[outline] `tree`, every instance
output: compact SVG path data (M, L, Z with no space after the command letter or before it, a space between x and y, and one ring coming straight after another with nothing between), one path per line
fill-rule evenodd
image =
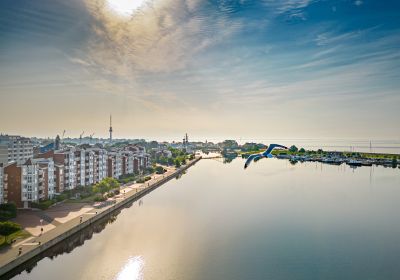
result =
M299 151L299 153L305 153L305 149L303 148L302 147Z
M179 160L177 159L175 159L175 165L178 169L181 165L181 164Z
M7 220L13 218L15 218L17 215L17 208L15 203L11 202L12 203L0 204L0 220Z
M298 151L298 148L294 145L292 145L289 149L290 152L294 153Z
M318 154L322 154L323 152L323 150L322 149L318 149L317 152Z
M13 222L8 221L6 222L0 222L0 235L1 235L5 236L5 240L7 243L7 237L13 233L14 233L21 230L22 229L21 225L18 224Z
M164 168L161 166L157 166L155 169L157 174L163 174L164 172Z
M397 166L398 162L396 157L393 157L392 161L392 165L395 166Z

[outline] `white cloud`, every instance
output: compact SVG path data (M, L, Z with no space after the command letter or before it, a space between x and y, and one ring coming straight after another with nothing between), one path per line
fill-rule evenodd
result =
M200 5L198 0L168 0L152 2L130 18L120 18L109 12L103 1L95 0L87 0L88 6L95 19L93 30L94 35L88 46L88 55L85 59L98 66L109 74L131 78L141 72L155 73L160 72L171 72L185 68L198 53L227 39L234 33L241 29L242 23L238 20L232 20L227 17L203 14L197 11Z

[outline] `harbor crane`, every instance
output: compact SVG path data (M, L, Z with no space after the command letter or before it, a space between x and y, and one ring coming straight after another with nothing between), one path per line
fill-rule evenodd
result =
M96 134L94 133L93 132L90 136L90 144L92 144L92 140L94 135Z

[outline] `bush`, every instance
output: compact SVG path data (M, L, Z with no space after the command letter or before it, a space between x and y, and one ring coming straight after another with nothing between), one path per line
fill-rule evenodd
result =
M105 197L101 195L96 195L96 197L94 199L95 202L101 202L106 201L106 197Z
M294 153L298 151L298 148L294 145L292 145L289 149L290 152Z
M107 197L111 198L115 196L114 192L109 192L107 195Z
M56 201L59 202L66 200L68 198L67 194L59 194L61 195L57 195L55 198Z
M9 219L14 218L17 216L17 208L15 203L11 202L12 203L0 204L0 221L4 221Z
M46 201L41 201L38 203L32 202L31 205L32 208L37 208L42 210L46 210L47 209L52 205L58 201L54 200L44 200Z
M21 225L18 224L13 222L5 221L7 222L0 222L0 235L5 236L7 242L7 237L13 233L17 232L21 230L23 230L22 229Z
M161 166L157 166L155 169L157 174L163 174L164 172L164 168Z

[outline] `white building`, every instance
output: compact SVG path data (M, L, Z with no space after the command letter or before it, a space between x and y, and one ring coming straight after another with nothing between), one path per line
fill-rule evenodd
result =
M4 135L0 135L0 163L7 163L15 161L18 164L22 164L28 159L33 157L33 146L31 140L27 138L19 136Z
M85 181L83 185L81 186L89 186L93 184L94 184L94 175L95 177L94 171L95 165L94 167L95 158L95 154L93 151L89 150L85 150Z
M0 204L6 203L5 186L5 177L3 165L4 164L0 163Z
M73 149L61 152L63 154L64 162L64 189L67 190L71 190L76 188L77 184L77 179L76 181L77 175L77 163L75 159L75 154Z
M25 208L29 208L29 202L38 202L39 198L39 168L38 164L34 163L29 159L21 166L21 200Z
M109 152L108 155L108 177L110 177L118 179L123 173L122 169L123 163L122 154L119 152L114 152Z
M52 158L39 158L35 159L32 159L32 163L38 164L39 168L39 180L38 178L39 184L39 199L53 199L56 193L57 193L56 188L56 187L55 164Z
M95 164L94 163L95 169L95 174L94 179L95 183L99 182L104 179L108 177L108 153L106 150L97 148L95 149L93 149L93 150L95 154L94 160Z

